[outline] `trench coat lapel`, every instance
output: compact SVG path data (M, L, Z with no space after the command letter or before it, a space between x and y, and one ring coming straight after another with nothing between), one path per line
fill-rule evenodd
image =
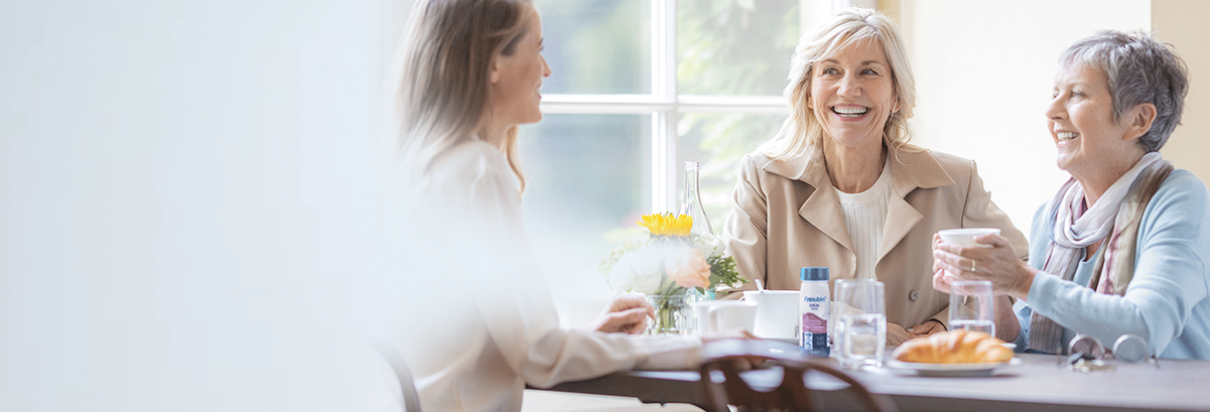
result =
M923 214L907 201L906 196L918 188L934 188L954 184L952 179L928 150L914 152L901 150L891 152L892 193L888 205L888 214L878 252L878 262L887 255L923 218ZM795 156L797 157L772 160L762 168L768 172L807 183L814 189L799 210L799 215L827 236L851 252L853 249L837 194L831 184L822 161L812 162L812 156Z
M824 173L824 185L813 185L815 190L799 209L799 215L823 233L850 251L853 251L849 234L845 222L838 196Z
M839 203L839 198L831 184L822 161L813 162L811 156L797 156L792 158L778 159L771 161L764 167L766 171L809 184L813 189L808 198L799 209L799 215L824 234L851 252L853 250L841 207Z
M892 193L888 202L887 217L877 254L877 261L880 262L923 218L923 214L906 200L907 195L918 188L932 188L951 185L953 181L929 151L913 152L899 151L892 153Z

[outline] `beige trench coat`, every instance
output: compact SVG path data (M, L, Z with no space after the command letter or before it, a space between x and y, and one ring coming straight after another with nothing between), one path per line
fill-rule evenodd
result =
M729 253L736 258L739 273L749 280L760 278L769 289L796 290L800 288L800 267L829 267L831 288L834 279L853 279L856 275L856 259L836 192L821 161L812 161L810 155L773 160L758 151L743 158L733 198L733 207L724 225L724 239ZM948 295L932 288L932 237L938 230L967 227L998 227L1023 260L1028 255L1027 239L992 201L978 175L973 161L937 152L892 151L890 155L893 186L875 270L877 278L885 284L887 321L908 328L933 318L948 326ZM752 282L739 289L754 289Z

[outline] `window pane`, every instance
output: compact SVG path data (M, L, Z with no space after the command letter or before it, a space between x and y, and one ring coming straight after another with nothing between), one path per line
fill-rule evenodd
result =
M789 62L799 35L799 20L798 1L680 1L677 10L678 76L678 88L680 94L765 95L780 95L787 84Z
M542 16L545 49L544 55L552 69L552 76L545 80L543 92L557 94L645 94L651 93L651 6L648 0L548 0L536 4Z
M680 136L678 143L678 165L683 165L683 161L697 161L701 163L701 170L699 174L699 193L714 232L721 235L723 223L730 211L732 191L735 187L739 164L744 155L751 153L761 144L771 139L785 119L785 115L748 114L689 113L683 113L678 127ZM684 167L678 167L678 199L684 199Z
M583 115L551 114L535 125L523 126L518 134L521 162L528 184L522 203L527 232L537 256L543 264L556 300L566 320L574 324L586 322L582 314L596 315L610 293L603 276L596 271L599 263L612 250L621 246L628 233L633 233L640 215L648 212L651 202L651 115Z

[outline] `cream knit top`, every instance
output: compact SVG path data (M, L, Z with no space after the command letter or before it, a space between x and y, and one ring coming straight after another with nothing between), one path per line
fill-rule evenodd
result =
M839 190L837 192L852 245L857 258L856 279L877 279L875 272L878 255L878 250L886 220L892 185L889 157L878 179L869 189L859 193L845 193Z

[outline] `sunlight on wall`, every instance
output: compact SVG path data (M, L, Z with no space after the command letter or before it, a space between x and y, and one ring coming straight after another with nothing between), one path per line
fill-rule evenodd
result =
M398 245L377 229L393 216L382 200L386 149L380 147L379 5L376 0L337 2L249 1L169 2L130 0L92 1L6 2L0 20L0 206L0 410L317 410L348 410L357 378L346 374L345 349L365 346L352 325L351 281L374 266L390 272L391 266L363 264L367 250Z
M1210 2L1174 0L1152 0L1152 27L1158 39L1174 45L1176 52L1186 63L1189 69L1190 89L1185 101L1185 108L1181 124L1161 151L1176 167L1190 170L1204 182L1210 181L1210 162L1205 161L1210 151L1210 142L1205 138L1210 132L1210 42L1210 25L1205 24L1205 19L1210 13Z

